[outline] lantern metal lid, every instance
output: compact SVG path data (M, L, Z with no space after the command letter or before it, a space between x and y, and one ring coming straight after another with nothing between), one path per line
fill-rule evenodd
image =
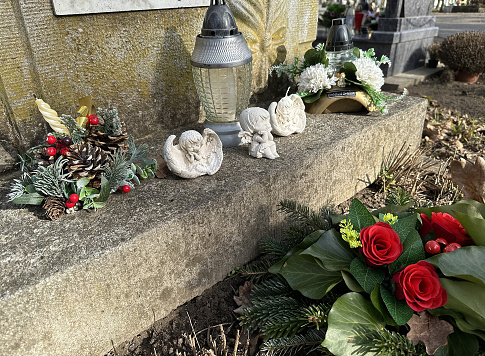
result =
M230 9L224 0L211 0L211 3L206 13L201 32L197 37L191 59L191 64L196 67L203 68L229 68L243 65L252 61L252 55L247 45L243 36L238 30L234 17Z

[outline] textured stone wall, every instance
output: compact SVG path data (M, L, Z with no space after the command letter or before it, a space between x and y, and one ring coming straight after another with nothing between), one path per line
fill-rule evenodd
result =
M48 129L36 107L33 97L34 92L60 114L76 114L78 98L91 94L95 106L117 108L131 133L137 138L172 128L197 122L199 118L199 102L192 79L190 59L196 36L200 31L206 8L191 8L55 17L50 0L19 0L15 1L0 1L0 12L3 16L0 25L0 111L0 171L6 168L18 152L39 142ZM256 93L265 87L270 66L280 61L302 55L315 38L318 0L234 0L228 2L254 56L253 73L253 89Z

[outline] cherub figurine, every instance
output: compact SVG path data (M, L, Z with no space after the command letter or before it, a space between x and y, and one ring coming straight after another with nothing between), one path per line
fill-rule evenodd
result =
M253 107L244 110L240 116L240 124L243 130L238 134L241 139L241 144L250 143L249 151L249 155L258 158L267 157L265 158L274 159L279 157L279 156L276 150L276 145L274 141L271 132L270 116L268 111L262 108L257 107Z
M183 178L195 178L205 174L212 175L218 171L222 163L223 157L222 144L216 133L210 129L205 128L202 135L194 130L185 131L181 134L178 145L173 145L176 135L169 136L164 146L164 158L170 171Z
M300 133L305 129L306 123L306 116L304 103L298 95L292 93L292 95L283 97L278 103L274 102L271 103L268 109L270 116L270 122L274 133L279 136L287 136L293 133Z

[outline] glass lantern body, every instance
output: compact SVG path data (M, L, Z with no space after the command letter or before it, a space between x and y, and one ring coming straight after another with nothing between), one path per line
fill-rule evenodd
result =
M330 51L326 52L329 63L330 72L333 74L337 74L345 62L353 61L352 60L356 58L353 54L353 50L349 49L350 50L336 51Z
M242 111L247 107L249 100L251 87L252 73L252 63L249 62L239 66L224 68L205 68L192 66L193 77L197 92L200 99L208 121L215 123L230 123L237 122Z

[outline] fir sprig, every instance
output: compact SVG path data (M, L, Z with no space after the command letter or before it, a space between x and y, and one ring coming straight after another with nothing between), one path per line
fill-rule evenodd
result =
M320 355L324 356L327 355L333 355L327 350L320 346L325 337L325 332L321 330L312 330L305 334L301 335L296 335L293 337L289 337L269 339L265 340L261 348L262 351L268 351L273 356L288 356L295 355L304 350L310 351L316 349L320 350Z
M69 172L65 174L63 168L67 160L60 156L55 162L55 163L47 167L39 166L36 171L34 171L32 180L36 191L46 196L53 196L62 198L65 197L65 191L66 185L72 181L67 178Z
M322 208L319 213L312 211L306 206L298 204L291 200L284 200L279 203L278 210L286 213L292 221L298 222L303 225L310 227L313 231L318 230L327 230L331 228L332 222L330 215L330 210L326 208Z
M109 109L97 108L97 114L103 119L104 123L102 128L103 132L111 136L118 136L122 134L122 127L121 122L118 116L118 111L115 109Z
M78 144L84 140L84 138L88 133L88 131L81 127L72 116L68 115L62 114L60 118L61 122L65 125L69 132L69 135L71 139L73 144Z
M427 355L425 347L422 343L414 345L406 336L386 329L370 331L367 329L364 330L356 330L356 335L352 340L352 342L359 346L356 350L356 354L372 354L386 356L393 356L397 355L406 356L423 356Z
M110 165L106 169L105 174L112 192L116 191L117 188L126 184L128 184L128 180L131 173L130 164L122 148L118 148L110 157Z
M17 179L14 179L12 184L11 185L10 189L10 193L7 194L8 201L12 201L24 195L25 194L29 193L27 187L31 186L33 182L32 180L32 176L27 172L23 172L21 176Z

